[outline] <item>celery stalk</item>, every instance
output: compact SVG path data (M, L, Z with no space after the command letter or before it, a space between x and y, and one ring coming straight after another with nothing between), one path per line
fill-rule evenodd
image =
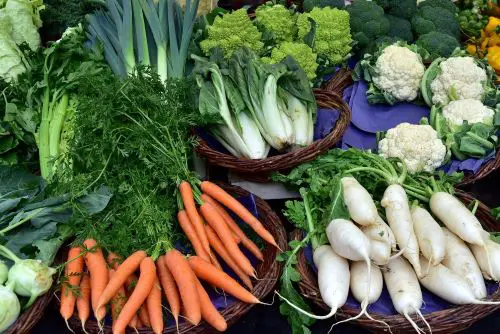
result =
M49 142L49 150L51 159L56 159L59 154L59 147L63 125L66 117L66 112L68 108L69 98L68 94L66 92L61 98L56 108L52 119L50 123Z

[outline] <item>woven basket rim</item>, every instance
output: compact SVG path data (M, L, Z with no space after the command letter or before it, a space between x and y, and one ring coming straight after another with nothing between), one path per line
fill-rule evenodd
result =
M433 333L450 333L460 331L468 328L476 321L481 319L499 309L500 305L459 305L448 309L434 312L425 315L425 319L431 326ZM299 288L303 296L311 301L317 306L325 310L329 310L328 306L324 304L321 298L317 283L317 276L310 267L307 262L303 251L299 251L297 269L302 278L299 284ZM369 314L375 319L384 321L390 326L393 333L405 333L414 332L413 328L405 318L401 315L382 315L374 312ZM489 208L481 202L477 211L477 215L481 222L487 230L494 231L500 231L500 227L496 224L495 219L491 216ZM357 324L373 332L387 332L387 327L383 324L372 321L364 317L353 321ZM344 306L337 312L336 317L340 319L346 319L355 316L360 310ZM457 190L456 195L467 204L475 200L472 194ZM291 236L292 240L299 239L304 233L300 230L294 230ZM500 290L498 290L491 296L493 301L500 301ZM425 325L415 318L414 320L421 326Z
M260 262L256 268L259 279L256 283L252 292L260 301L273 290L280 276L283 266L281 262L274 261L279 251L275 248L267 244L263 251L264 257L264 262ZM271 232L280 248L285 250L287 243L287 237L282 222L278 216L265 201L257 196L253 195L257 206L260 220L265 227ZM220 312L225 319L229 326L233 324L242 316L250 310L255 304L248 304L238 301ZM184 321L179 324L179 330L174 326L165 327L164 333L193 333L195 334L216 332L213 328L203 320L198 326L194 326ZM220 186L233 195L242 196L250 195L249 192L239 187L219 183ZM90 333L96 333L100 331L96 321L92 318L86 322L86 330ZM75 315L68 320L72 329L79 333L83 333L80 322ZM153 334L152 330L148 328L142 328L137 331L142 334ZM103 328L103 333L112 333L112 327L106 324ZM129 327L126 333L135 333Z
M492 159L483 164L480 168L476 173L464 173L464 178L459 184L459 186L463 186L468 185L474 183L490 174L499 168L500 168L500 151L498 148L494 159ZM344 89L352 83L352 70L346 68L342 68L327 82L324 88L325 90L330 91L342 96Z
M332 131L323 139L317 140L307 147L302 148L286 153L261 159L247 159L239 158L227 153L223 153L214 149L202 138L196 135L198 142L196 151L210 163L215 166L224 167L243 174L263 174L290 169L302 163L312 160L332 147L340 140L347 129L351 119L351 112L349 106L337 93L320 89L315 89L314 92L317 102L319 108L336 109L339 113L339 117Z

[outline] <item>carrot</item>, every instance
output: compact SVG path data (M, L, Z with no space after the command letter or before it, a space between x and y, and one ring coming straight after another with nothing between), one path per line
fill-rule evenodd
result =
M188 182L184 181L179 185L179 188L186 212L197 234L204 249L209 253L209 245L208 241L203 225L201 218L196 208L193 193L193 191L191 186Z
M219 270L209 263L196 256L191 256L188 261L196 276L221 289L243 302L255 304L260 302L256 297L244 288L232 278L224 272Z
M79 288L80 293L77 299L76 303L78 314L79 319L80 319L83 331L85 332L85 324L88 319L90 315L90 278L88 274L84 274L81 280L80 285L80 290Z
M196 277L196 286L198 294L200 301L200 306L203 319L209 324L217 330L222 332L227 329L227 324L225 320L217 310L212 303L211 299L202 285Z
M145 301L151 290L155 282L156 276L156 268L154 262L150 257L146 257L141 261L140 268L140 275L136 286L123 308L114 325L113 332L116 333L124 333L126 328L140 307Z
M142 260L147 256L146 252L142 251L137 251L128 257L118 268L115 275L109 281L107 285L101 294L98 300L98 309L106 305L116 293L119 288L125 284L128 277L137 270Z
M247 275L251 276L255 276L255 271L247 257L242 253L239 247L236 243L232 237L231 232L226 224L212 205L206 202L200 208L202 213L209 225L213 228L228 251L230 255L235 261L238 265Z
M74 247L69 250L67 263L65 269L65 277L67 278L67 282L63 282L61 290L60 307L60 313L69 329L68 320L73 314L74 312L77 296L73 293L73 289L80 287L81 275L83 271L84 263L83 257L80 256L82 252L81 247Z
M174 279L172 275L166 266L165 261L165 256L161 255L157 260L157 265L158 275L166 298L168 302L170 307L170 311L172 314L176 323L176 327L178 327L178 319L180 311L180 299L178 290Z
M172 248L165 256L164 261L166 266L172 275L177 285L187 320L197 326L201 320L201 313L198 295L196 290L195 279L196 278L188 262L180 252ZM200 260L208 264L208 261Z
M249 212L243 205L221 188L215 184L209 181L205 181L201 183L201 187L202 191L225 206L232 211L237 215L246 223L264 240L278 248L279 248L274 238L271 233L267 230L265 228L260 221Z
M89 249L95 248L95 251L90 251L85 254L85 261L90 274L91 300L92 308L98 321L99 322L104 319L106 312L105 308L98 309L98 301L109 280L109 273L101 248L96 248L97 242L91 238L84 241L85 248Z
M210 262L210 257L206 250L203 246L187 214L184 210L178 212L177 218L180 225L186 236L191 243L194 249L196 254L205 260Z
M110 252L108 253L107 262L108 264L111 269L117 270L123 260L120 256L112 252Z
M155 283L148 296L146 301L147 309L149 314L149 318L154 334L162 334L164 326L163 320L162 303L162 296L160 283L157 277Z
M138 315L140 320L143 325L143 327L146 327L151 328L150 318L146 303L140 306L139 312Z
M234 220L227 212L222 205L206 194L201 195L202 200L208 202L214 206L218 211L234 234L233 236L239 237L242 244L246 248L258 259L262 262L264 259L263 254L257 245L251 240L245 234ZM236 241L237 243L241 243L237 240Z
M207 234L210 244L213 248L222 258L226 263L235 273L247 287L251 290L254 288L250 279L234 261L231 257L221 241L215 232L210 226L206 226L206 230Z
M121 286L117 291L112 298L110 302L111 306L112 319L114 323L116 321L127 300L127 296L125 290L123 286ZM110 269L110 276L111 280L116 274L116 270Z
M235 221L224 208L223 206L209 196L204 193L204 198L202 194L202 199L205 198L213 205L217 208L224 219L234 234L239 237L242 245L252 253L258 260L263 261L264 257L262 252L258 246L250 239L247 236L241 229ZM236 241L238 243L240 243L237 239Z
M134 315L128 326L136 330L143 327L143 325L140 320L137 314L134 314Z

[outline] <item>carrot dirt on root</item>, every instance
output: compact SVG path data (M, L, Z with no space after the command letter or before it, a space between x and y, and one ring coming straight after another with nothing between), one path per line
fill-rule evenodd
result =
M98 308L103 308L111 299L115 294L119 288L123 286L126 282L127 278L136 271L143 259L147 256L146 252L142 251L137 251L131 255L120 265L118 267L114 276L109 281L107 285L101 294L98 300Z
M203 226L203 222L197 210L196 205L194 199L193 190L191 186L188 182L184 181L179 185L179 190L181 195L185 210L197 234L204 249L209 253L209 245L207 237Z
M196 277L188 262L185 258L179 251L172 249L165 255L164 262L167 268L170 272L176 283L184 309L184 313L188 321L194 325L198 325L201 320L201 311L195 281ZM213 267L214 266L200 258L200 260L208 264Z
M247 287L251 290L253 289L252 283L248 275L246 275L240 267L236 263L231 257L221 241L215 232L210 226L206 226L207 235L209 240L210 244L215 251L234 272Z
M146 257L141 261L140 268L140 275L137 284L127 302L124 306L114 325L113 332L115 334L120 334L125 333L125 329L141 306L146 300L156 280L156 268L154 262L150 257Z
M148 296L146 301L147 309L149 314L149 318L154 334L162 334L164 327L162 307L162 296L160 283L157 277L155 283Z
M195 253L206 261L210 261L210 257L206 249L202 244L198 235L187 215L186 211L182 210L177 213L178 222L181 228L193 247Z
M86 333L85 324L88 319L90 315L90 301L91 297L90 288L90 277L88 274L84 274L81 280L79 288L79 295L76 301L76 305L77 309L78 317L81 323L83 331Z
M261 302L257 298L243 287L231 277L224 272L217 269L217 268L196 256L191 256L188 261L197 277L223 290L227 293L244 302L253 304Z
M196 277L196 286L198 294L200 301L200 306L203 319L209 324L217 330L222 332L227 329L227 324L224 318L217 310L213 304L209 296L204 288Z
M84 264L84 260L81 255L82 251L80 247L74 247L69 250L68 254L67 263L65 269L65 277L66 281L62 283L60 303L60 313L69 329L68 319L73 315L77 298L77 296L74 292L74 289L78 289L81 280Z
M85 254L85 262L90 273L91 301L93 311L99 323L99 325L106 315L106 308L97 308L100 295L101 295L109 281L109 272L101 249L97 247L96 241L92 239L88 239L84 241L84 246L90 251Z
M229 253L232 258L245 273L250 276L255 277L255 270L246 256L243 254L238 245L232 237L230 229L216 210L210 203L206 202L200 207L200 210L208 224L213 228Z
M213 183L209 181L205 181L201 183L201 187L202 191L225 206L232 211L237 215L246 223L263 239L267 242L280 249L271 233L267 230L265 228L259 220L239 202L229 194L220 187Z
M233 233L233 236L238 244L240 243L252 253L255 257L261 261L265 260L264 259L263 254L257 245L251 240L245 234L234 220L227 212L222 205L206 194L202 194L201 197L202 200L209 203L215 207L219 213L223 218ZM240 238L239 242L236 238Z
M170 308L170 311L172 314L176 323L176 327L178 328L178 320L180 312L180 301L179 292L177 288L176 283L172 275L166 266L165 261L165 256L161 255L156 262L159 279L166 298Z

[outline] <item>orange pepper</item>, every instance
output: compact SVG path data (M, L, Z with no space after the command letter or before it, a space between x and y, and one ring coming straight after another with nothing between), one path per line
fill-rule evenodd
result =
M476 55L477 51L477 49L476 45L472 44L468 44L466 47L467 52L472 55Z
M488 62L496 71L500 71L500 46L492 46L494 47L489 47L488 50L487 58Z
M496 30L499 25L500 27L500 18L499 18L491 16L489 18L488 24L484 27L485 34L490 36L492 35L496 35Z

